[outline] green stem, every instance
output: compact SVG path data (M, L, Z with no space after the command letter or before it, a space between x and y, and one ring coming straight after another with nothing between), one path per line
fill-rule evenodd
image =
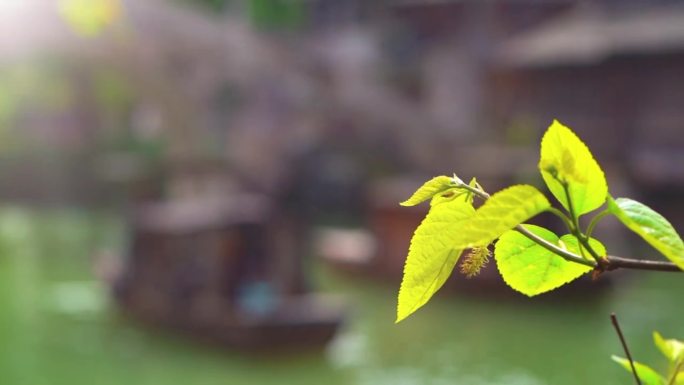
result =
M555 245L531 232L521 225L517 225L514 229L541 246L568 261L573 262L592 267L596 267L596 264L580 256L570 252ZM475 188L464 183L461 183L458 187L466 189L482 199L486 200L490 198L490 195L483 190Z
M580 232L579 220L579 216L575 213L573 202L570 196L568 184L566 182L559 180L563 187L566 198L568 205L568 210L570 214L575 232L575 234Z
M675 382L678 376L679 371L683 368L684 362L684 358L681 358L675 367L673 372L672 373L671 377L668 382L668 385L675 385Z
M521 225L516 225L515 230L519 232L536 243L541 246L564 259L570 262L574 262L580 264L591 267L596 267L596 263L593 262L559 247L551 243L531 232Z
M574 226L572 222L569 217L559 210L554 207L549 207L546 211L557 216L559 218L564 222L567 228L570 233L574 233L573 228Z
M465 183L462 183L456 186L459 188L462 188L472 193L485 201L490 198L490 194L489 194L482 190L471 186Z
M603 257L602 257L593 249L588 241L590 239L580 232L577 236L582 246L588 250L592 257L596 262L600 264L603 263Z
M589 237L590 238L592 234L595 227L602 218L610 214L609 210L604 210L598 214L593 218L592 219L587 229L586 233L587 237Z
M570 196L568 184L564 181L559 181L563 187L565 193L569 211L574 225L574 234L580 244L579 248L583 257L584 255L583 248L586 248L592 257L598 264L602 264L602 258L598 254L591 246L588 241L588 239L581 231L579 224L579 217L574 209L573 202Z

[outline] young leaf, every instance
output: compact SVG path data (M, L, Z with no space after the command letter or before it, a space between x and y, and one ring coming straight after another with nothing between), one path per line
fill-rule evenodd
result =
M499 237L501 234L547 209L550 205L546 197L533 186L525 185L515 185L498 192L493 195L479 208L465 226L457 233L452 235L454 246L458 248L470 248L478 246L486 246Z
M669 339L665 340L656 330L653 334L655 344L670 362L675 362L680 359L684 359L684 342L674 339Z
M543 179L551 192L568 211L570 207L562 181L567 183L570 197L572 201L575 212L578 216L591 211L602 205L605 200L608 190L605 175L587 147L571 130L555 119L542 138L541 147L541 154L539 166Z
M516 231L512 230L504 233L496 244L494 254L498 269L504 280L510 287L528 296L534 296L554 289L572 281L592 269L591 267L567 261L543 247ZM542 227L531 225L524 225L526 229L554 244L559 244L559 238L552 232ZM567 250L578 253L577 245L570 242L567 246Z
M631 230L639 235L648 243L670 260L676 264L679 268L684 270L684 243L677 232L665 218L647 206L639 202L626 198L622 198L614 199L609 196L607 201L608 205L608 210L614 215L626 226Z
M445 176L437 176L426 182L408 199L405 201L399 204L403 206L414 206L422 202L431 198L436 195L453 187L452 178Z
M474 212L473 206L462 198L433 206L425 218L416 230L411 241L398 298L397 317L397 322L401 321L426 303L443 284L450 275L464 248L453 248L452 239L472 216Z
M430 206L432 206L446 202L451 201L457 198L462 195L467 193L467 191L457 187L453 187L438 193L433 196L430 201ZM470 201L472 202L472 198Z
M658 374L655 370L644 364L638 362L634 362L634 364L637 374L643 385L666 385L665 379ZM619 364L629 372L632 373L632 369L629 360L624 358L612 355L612 360Z
M583 246L581 251L580 246L576 236L569 234L565 235L561 236L560 240L564 246L565 245L566 249L578 255L582 255L589 260L593 260L588 252ZM593 238L589 238L588 242L594 251L596 251L599 256L604 257L608 254L607 253L605 246L599 241Z

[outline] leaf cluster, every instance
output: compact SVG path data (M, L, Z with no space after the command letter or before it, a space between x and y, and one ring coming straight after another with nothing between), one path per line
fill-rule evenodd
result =
M528 296L533 296L553 290L591 272L598 274L613 268L605 246L591 235L595 226L602 217L612 215L649 244L679 269L684 270L684 243L673 227L664 217L642 203L626 198L612 198L604 173L586 145L569 128L555 120L543 136L538 167L546 186L562 207L554 208L543 193L532 185L513 185L490 196L475 179L466 185L459 177L438 176L428 181L400 205L411 206L430 200L430 210L415 232L410 245L398 298L397 322L403 320L428 302L449 277L463 255L488 257L489 253L482 253L494 244L494 257L499 273L510 287ZM546 228L523 223L543 212L550 212L558 216L566 225L568 233L559 235ZM464 270L469 277L475 274L483 264L468 257ZM587 228L581 228L579 218L602 207L606 207L594 217ZM474 197L482 202L477 208Z
M663 375L647 365L637 362L633 362L637 377L645 385L684 385L684 342L674 339L665 339L657 332L653 333L654 342L656 346L666 358L668 362L668 371ZM628 359L612 355L612 359L630 373L633 373L632 366Z

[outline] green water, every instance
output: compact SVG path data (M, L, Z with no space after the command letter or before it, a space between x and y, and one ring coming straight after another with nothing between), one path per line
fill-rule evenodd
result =
M316 279L323 290L345 294L354 309L338 338L322 353L293 354L264 357L249 356L202 345L170 333L154 331L122 318L108 301L106 289L93 278L93 257L95 250L119 251L123 241L121 223L111 216L73 211L41 212L16 209L0 209L0 385L61 385L138 384L142 385L281 384L353 385L378 384L500 384L523 385L552 384L631 384L632 379L608 358L621 350L608 320L609 311L617 311L636 357L659 368L663 363L651 342L651 331L658 328L664 335L684 337L684 278L676 274L657 273L637 275L598 301L565 303L470 299L439 296L424 309L400 325L393 325L396 285L335 274L329 270L317 269Z

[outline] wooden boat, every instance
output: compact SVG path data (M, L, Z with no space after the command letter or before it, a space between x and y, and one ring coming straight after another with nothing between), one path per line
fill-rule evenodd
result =
M129 257L122 273L116 281L114 290L117 301L127 313L154 324L185 331L204 340L242 349L263 349L323 346L333 337L343 318L344 306L339 298L314 294L307 289L301 273L302 257L295 248L286 245L297 245L289 237L295 236L262 198L246 195L236 195L226 199L148 204L138 210L131 220L132 238Z

